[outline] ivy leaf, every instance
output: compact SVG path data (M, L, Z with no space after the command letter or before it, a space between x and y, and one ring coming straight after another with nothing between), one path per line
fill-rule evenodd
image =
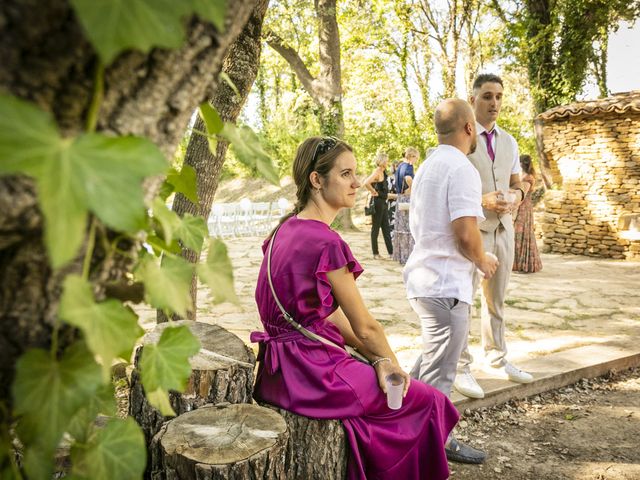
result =
M181 193L194 204L198 204L197 183L196 170L189 165L183 165L181 170L179 173L174 167L170 170L167 176L166 181L173 186L173 191Z
M279 177L270 157L263 149L257 136L250 127L246 126L238 127L230 123L225 123L220 135L230 142L232 148L238 160L247 166L258 171L260 175L274 185L279 185Z
M5 95L0 95L0 174L27 174L35 179L39 201L45 220L45 241L52 266L58 268L66 263L76 255L85 235L87 215L89 208L108 225L116 229L134 232L141 226L145 215L143 203L142 179L146 176L161 173L166 169L166 161L157 147L146 139L131 137L110 138L99 134L86 134L71 140L61 138L50 116L27 102Z
M84 479L103 479L136 480L142 477L146 463L146 450L144 436L140 428L132 418L118 419L113 418L102 428L97 428L87 444L79 448L72 448L71 455L73 468L72 474Z
M222 32L224 28L224 23L227 6L227 0L192 0L194 12L203 19L210 21L215 26L219 32Z
M104 381L109 379L113 358L120 358L129 359L136 341L144 332L137 322L137 316L118 301L112 299L95 304L91 286L87 281L76 275L68 275L65 279L59 314L66 322L81 329L91 351L101 359Z
M79 410L72 419L67 429L68 433L78 442L85 443L92 428L97 415L115 416L117 413L117 405L115 399L114 385L110 382L99 387L94 396L91 397L88 403Z
M199 108L199 112L201 117L205 124L208 135L217 135L223 130L224 124L219 115L216 109L207 102L203 102Z
M222 240L216 238L211 240L209 244L207 259L205 263L198 265L197 270L200 278L210 289L213 295L213 303L221 303L227 301L238 304L239 301L234 290L233 268L229 258L227 248L225 244Z
M170 245L174 237L174 233L179 229L181 223L181 219L176 213L169 209L165 203L159 198L155 198L152 204L152 210L154 218L159 222L162 229L165 243Z
M14 400L14 413L20 417L17 429L20 439L27 447L25 458L26 467L30 478L51 478L53 453L69 423L76 412L89 401L101 383L100 367L95 362L93 356L82 342L78 342L67 349L60 360L53 359L48 351L37 349L28 350L16 363L16 376L12 389Z
M88 203L89 208L104 222L115 229L133 233L144 227L145 210L142 180L147 176L164 173L168 166L165 158L156 145L146 139L131 136L115 138L97 134L88 134L79 137L73 146L72 152L76 156L73 167L78 169Z
M191 332L187 326L178 327L168 327L163 331L157 344L148 344L144 345L140 362L141 378L148 399L151 404L160 410L163 415L176 415L169 403L168 396L168 390L183 391L191 372L189 358L197 353L201 347L198 340Z
M179 257L165 255L160 267L152 257L143 258L134 275L145 284L145 298L148 303L157 308L174 312L184 317L192 307L190 292L191 281L193 272L193 265Z
M181 223L176 232L176 236L181 240L184 246L198 253L201 251L204 240L208 235L208 227L206 221L202 217L189 214L185 214L182 219Z
M184 42L184 28L181 19L185 9L183 2L178 2L171 0L137 0L133 2L125 0L71 0L72 4L80 22L84 28L86 34L105 65L110 64L117 55L123 51L130 49L136 49L146 53L153 47L177 48Z
M180 254L182 249L181 248L177 241L173 240L171 244L167 244L163 239L155 235L149 235L146 239L146 243L153 249L153 253L158 257L164 252L172 253L176 255Z

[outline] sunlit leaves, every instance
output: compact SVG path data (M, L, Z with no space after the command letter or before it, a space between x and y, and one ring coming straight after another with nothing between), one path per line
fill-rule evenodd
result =
M200 115L204 122L208 133L211 135L219 134L222 131L224 124L219 115L217 111L207 102L203 102L199 107L199 111Z
M49 352L39 349L31 349L19 359L16 366L16 377L13 385L14 413L19 417L18 434L22 442L28 446L25 458L25 465L30 478L50 478L52 457L53 452L74 414L91 399L101 382L100 368L95 362L92 355L82 343L77 343L68 349L60 360L53 359Z
M117 300L110 299L100 303L95 303L90 284L77 275L69 275L65 279L59 314L66 322L81 329L83 333L88 346L101 360L105 381L109 378L112 360L116 358L129 359L136 341L144 332L138 324L136 315Z
M161 411L163 415L175 415L169 403L168 390L183 391L191 372L191 368L188 359L199 351L200 345L197 339L185 325L177 327L168 327L163 331L157 344L144 344L140 365L142 382L149 402Z
M238 299L234 290L233 269L225 243L221 240L216 238L211 240L209 244L207 259L205 263L198 265L197 269L200 279L210 288L213 298L213 303L229 302L238 303Z
M181 222L179 216L174 212L168 208L160 198L156 198L153 202L152 207L153 216L159 223L163 233L163 240L170 245L174 237L174 233L179 227Z
M132 418L125 419L110 419L104 427L95 429L87 444L80 447L73 448L71 454L73 465L72 474L85 479L104 479L133 480L141 478L145 468L146 449L143 434L140 428Z
M154 258L146 256L135 271L136 278L145 284L145 298L148 303L159 309L176 313L183 317L193 308L190 293L190 289L193 270L193 266L184 259L167 254L163 259L161 267Z
M111 138L96 134L86 134L73 139L61 138L48 114L37 109L27 102L0 94L0 174L23 173L34 177L37 185L39 202L45 218L45 241L53 268L62 266L76 255L85 234L87 211L91 210L108 225L114 228L131 232L136 230L142 225L144 217L143 194L141 183L145 176L161 173L166 169L166 161L157 147L146 139L131 137Z
M185 37L185 28L184 17L196 12L201 18L212 22L220 31L223 25L226 11L226 0L137 0L133 2L125 0L71 0L72 4L87 36L105 64L111 63L119 53L132 48L146 53L153 47L176 48L181 46Z
M165 181L173 186L173 191L181 193L193 203L197 204L198 202L196 170L189 165L183 165L182 169L178 172L175 168L171 168Z
M239 127L227 122L220 134L220 135L231 143L231 147L238 160L250 168L256 170L263 177L274 185L279 185L279 177L277 172L269 155L263 149L257 136L250 127L246 126Z
M206 221L202 217L198 216L196 217L190 214L185 214L181 220L181 222L175 234L180 238L184 246L198 253L201 251L204 240L208 235L208 229Z

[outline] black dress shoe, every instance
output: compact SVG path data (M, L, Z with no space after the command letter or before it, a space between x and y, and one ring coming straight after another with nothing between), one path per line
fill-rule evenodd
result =
M448 447L445 447L446 456L449 461L460 463L475 464L480 464L484 463L487 457L486 453L463 443L459 442L454 438L452 438Z

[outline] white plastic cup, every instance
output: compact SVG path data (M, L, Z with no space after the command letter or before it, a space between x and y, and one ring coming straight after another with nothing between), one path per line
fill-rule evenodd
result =
M492 258L497 261L498 260L496 255L490 252L485 252L485 256ZM478 268L476 270L478 274L482 278L484 278L485 277L483 272Z
M403 395L404 385L404 377L398 374L393 373L387 376L385 380L386 384L387 392L387 404L389 408L393 410L399 410L402 406Z
M502 190L502 194L503 198L507 203L511 204L515 203L516 199L516 193L509 190Z

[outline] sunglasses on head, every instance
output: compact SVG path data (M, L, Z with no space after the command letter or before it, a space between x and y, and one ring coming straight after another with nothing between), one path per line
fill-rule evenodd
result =
M321 141L317 145L313 157L312 163L314 166L319 156L327 153L334 148L335 148L340 140L335 137L330 136L328 137L323 137Z

